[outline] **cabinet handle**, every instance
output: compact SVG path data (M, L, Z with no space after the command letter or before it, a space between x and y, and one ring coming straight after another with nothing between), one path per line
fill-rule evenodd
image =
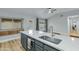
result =
M32 47L34 42L32 40L31 43L31 47Z

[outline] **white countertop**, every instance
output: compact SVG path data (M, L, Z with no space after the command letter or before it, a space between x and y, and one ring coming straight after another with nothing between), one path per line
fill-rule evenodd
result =
M0 36L0 43L6 42L11 40L20 39L20 33L11 35Z
M32 34L28 32L30 31L23 31L20 33L24 33L24 34L34 38L37 40L38 40L48 45L56 48L60 50L69 51L79 51L79 38L76 38L63 35L58 35L52 36L55 38L61 39L62 40L59 44L55 44L47 41L39 38L41 36L48 35L46 36L52 37L51 35L51 34L44 32L43 33L38 31L32 31L31 30Z

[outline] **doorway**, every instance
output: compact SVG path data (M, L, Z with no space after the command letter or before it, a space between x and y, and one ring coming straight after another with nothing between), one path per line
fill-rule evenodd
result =
M75 37L79 37L79 15L75 16L69 16L68 19L68 31L69 35Z

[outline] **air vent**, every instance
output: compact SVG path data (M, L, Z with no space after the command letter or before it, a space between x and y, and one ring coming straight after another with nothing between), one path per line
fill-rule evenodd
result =
M60 17L63 17L65 15L61 14Z

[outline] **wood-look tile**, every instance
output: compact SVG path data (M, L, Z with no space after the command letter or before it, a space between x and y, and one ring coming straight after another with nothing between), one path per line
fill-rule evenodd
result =
M25 51L20 42L20 39L15 39L17 40L13 40L6 42L0 43L0 51Z

